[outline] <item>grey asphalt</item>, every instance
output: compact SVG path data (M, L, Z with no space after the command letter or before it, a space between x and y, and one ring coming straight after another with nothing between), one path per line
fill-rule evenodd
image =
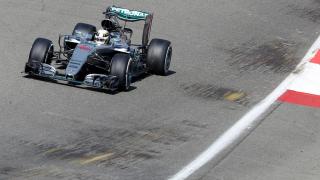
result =
M46 37L57 43L58 35L70 33L77 22L84 22L98 26L103 18L102 13L113 1L58 0L54 1L44 0L17 1L0 0L0 46L1 52L0 82L0 179L70 179L125 180L133 179L150 180L167 179L190 161L244 114L247 110L270 92L295 66L318 35L319 2L314 0L271 0L263 2L258 0L202 1L183 0L165 1L149 1L139 0L134 2L116 1L114 3L128 8L149 10L155 13L152 34L152 38L163 38L172 41L174 51L170 76L165 77L157 76L147 76L135 82L131 91L114 94L73 87L24 77L22 73L33 40L38 37ZM283 179L293 177L307 177L317 179L318 175L316 171L307 170L317 161L308 161L317 150L317 125L315 109L302 108L294 106L281 105L254 133L217 167L206 166L191 178L198 179L267 179ZM305 144L304 156L295 156ZM302 136L296 139L287 133L293 133ZM140 31L134 34L134 40L138 41ZM306 120L300 123L299 117ZM303 126L305 131L296 127ZM301 166L310 162L310 166ZM140 26L132 25L135 29Z

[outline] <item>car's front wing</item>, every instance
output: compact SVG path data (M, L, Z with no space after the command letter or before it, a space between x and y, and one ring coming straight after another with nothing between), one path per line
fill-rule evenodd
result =
M67 82L74 85L84 85L88 87L96 88L101 89L116 90L118 86L119 80L118 82L118 77L110 75L100 74L88 74L84 79L84 81L78 81L73 78L75 77L65 74L59 74L54 67L47 64L41 63L39 65L37 69L35 71L34 67L29 66L27 62L25 69L25 73L34 76L47 78L52 80L63 81Z

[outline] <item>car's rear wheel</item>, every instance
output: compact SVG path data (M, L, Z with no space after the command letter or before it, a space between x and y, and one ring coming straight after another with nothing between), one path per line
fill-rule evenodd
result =
M92 37L88 40L94 40L94 36L97 31L96 27L92 25L84 23L78 23L74 28L72 35L82 34L85 35L87 34L91 36Z
M148 48L147 58L146 60L148 69L153 73L159 75L167 75L168 73L171 62L172 52L171 42L166 40L160 39L153 39L150 43L150 44Z
M112 75L118 77L119 83L118 88L121 90L129 90L131 82L131 78L130 67L131 59L129 55L128 54L124 54L118 53L120 54L115 54L112 59L110 75Z
M31 49L29 54L29 58L25 69L25 72L31 72L29 71L37 72L39 68L41 63L50 64L51 64L52 59L53 57L54 47L52 41L49 40L44 38L37 38L34 42Z

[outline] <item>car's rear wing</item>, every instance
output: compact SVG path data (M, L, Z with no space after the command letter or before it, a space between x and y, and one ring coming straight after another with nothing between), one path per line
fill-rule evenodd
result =
M104 13L107 16L111 15L115 15L120 19L124 21L134 22L137 21L146 21L148 17L148 16L152 16L152 13L147 12L143 11L131 10L115 6L109 6Z
M110 16L115 16L119 19L121 20L131 22L142 21L146 22L144 24L142 39L142 47L147 47L149 40L150 34L153 18L153 13L148 12L144 11L131 10L119 7L112 5L113 6L109 6L103 14L105 14L106 18L110 18Z

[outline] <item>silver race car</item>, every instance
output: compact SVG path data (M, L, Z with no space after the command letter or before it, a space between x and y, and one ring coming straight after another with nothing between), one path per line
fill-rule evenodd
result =
M145 73L151 73L159 75L167 75L171 61L172 51L171 42L163 39L152 39L149 44L150 31L154 14L143 11L130 10L114 6L109 6L104 13L105 18L101 23L102 29L98 30L95 26L83 23L78 23L75 27L71 35L59 35L59 50L55 52L53 42L44 38L37 38L33 44L29 56L28 62L26 63L24 72L33 77L39 76L59 81L66 81L70 84L77 85L83 85L96 88L115 90L128 90L133 76L137 77ZM127 27L127 22L135 22L137 21L144 21L144 25L141 44L132 44L131 41L133 30ZM51 65L52 61L60 67L58 68ZM124 25L120 25L119 21L122 21Z

